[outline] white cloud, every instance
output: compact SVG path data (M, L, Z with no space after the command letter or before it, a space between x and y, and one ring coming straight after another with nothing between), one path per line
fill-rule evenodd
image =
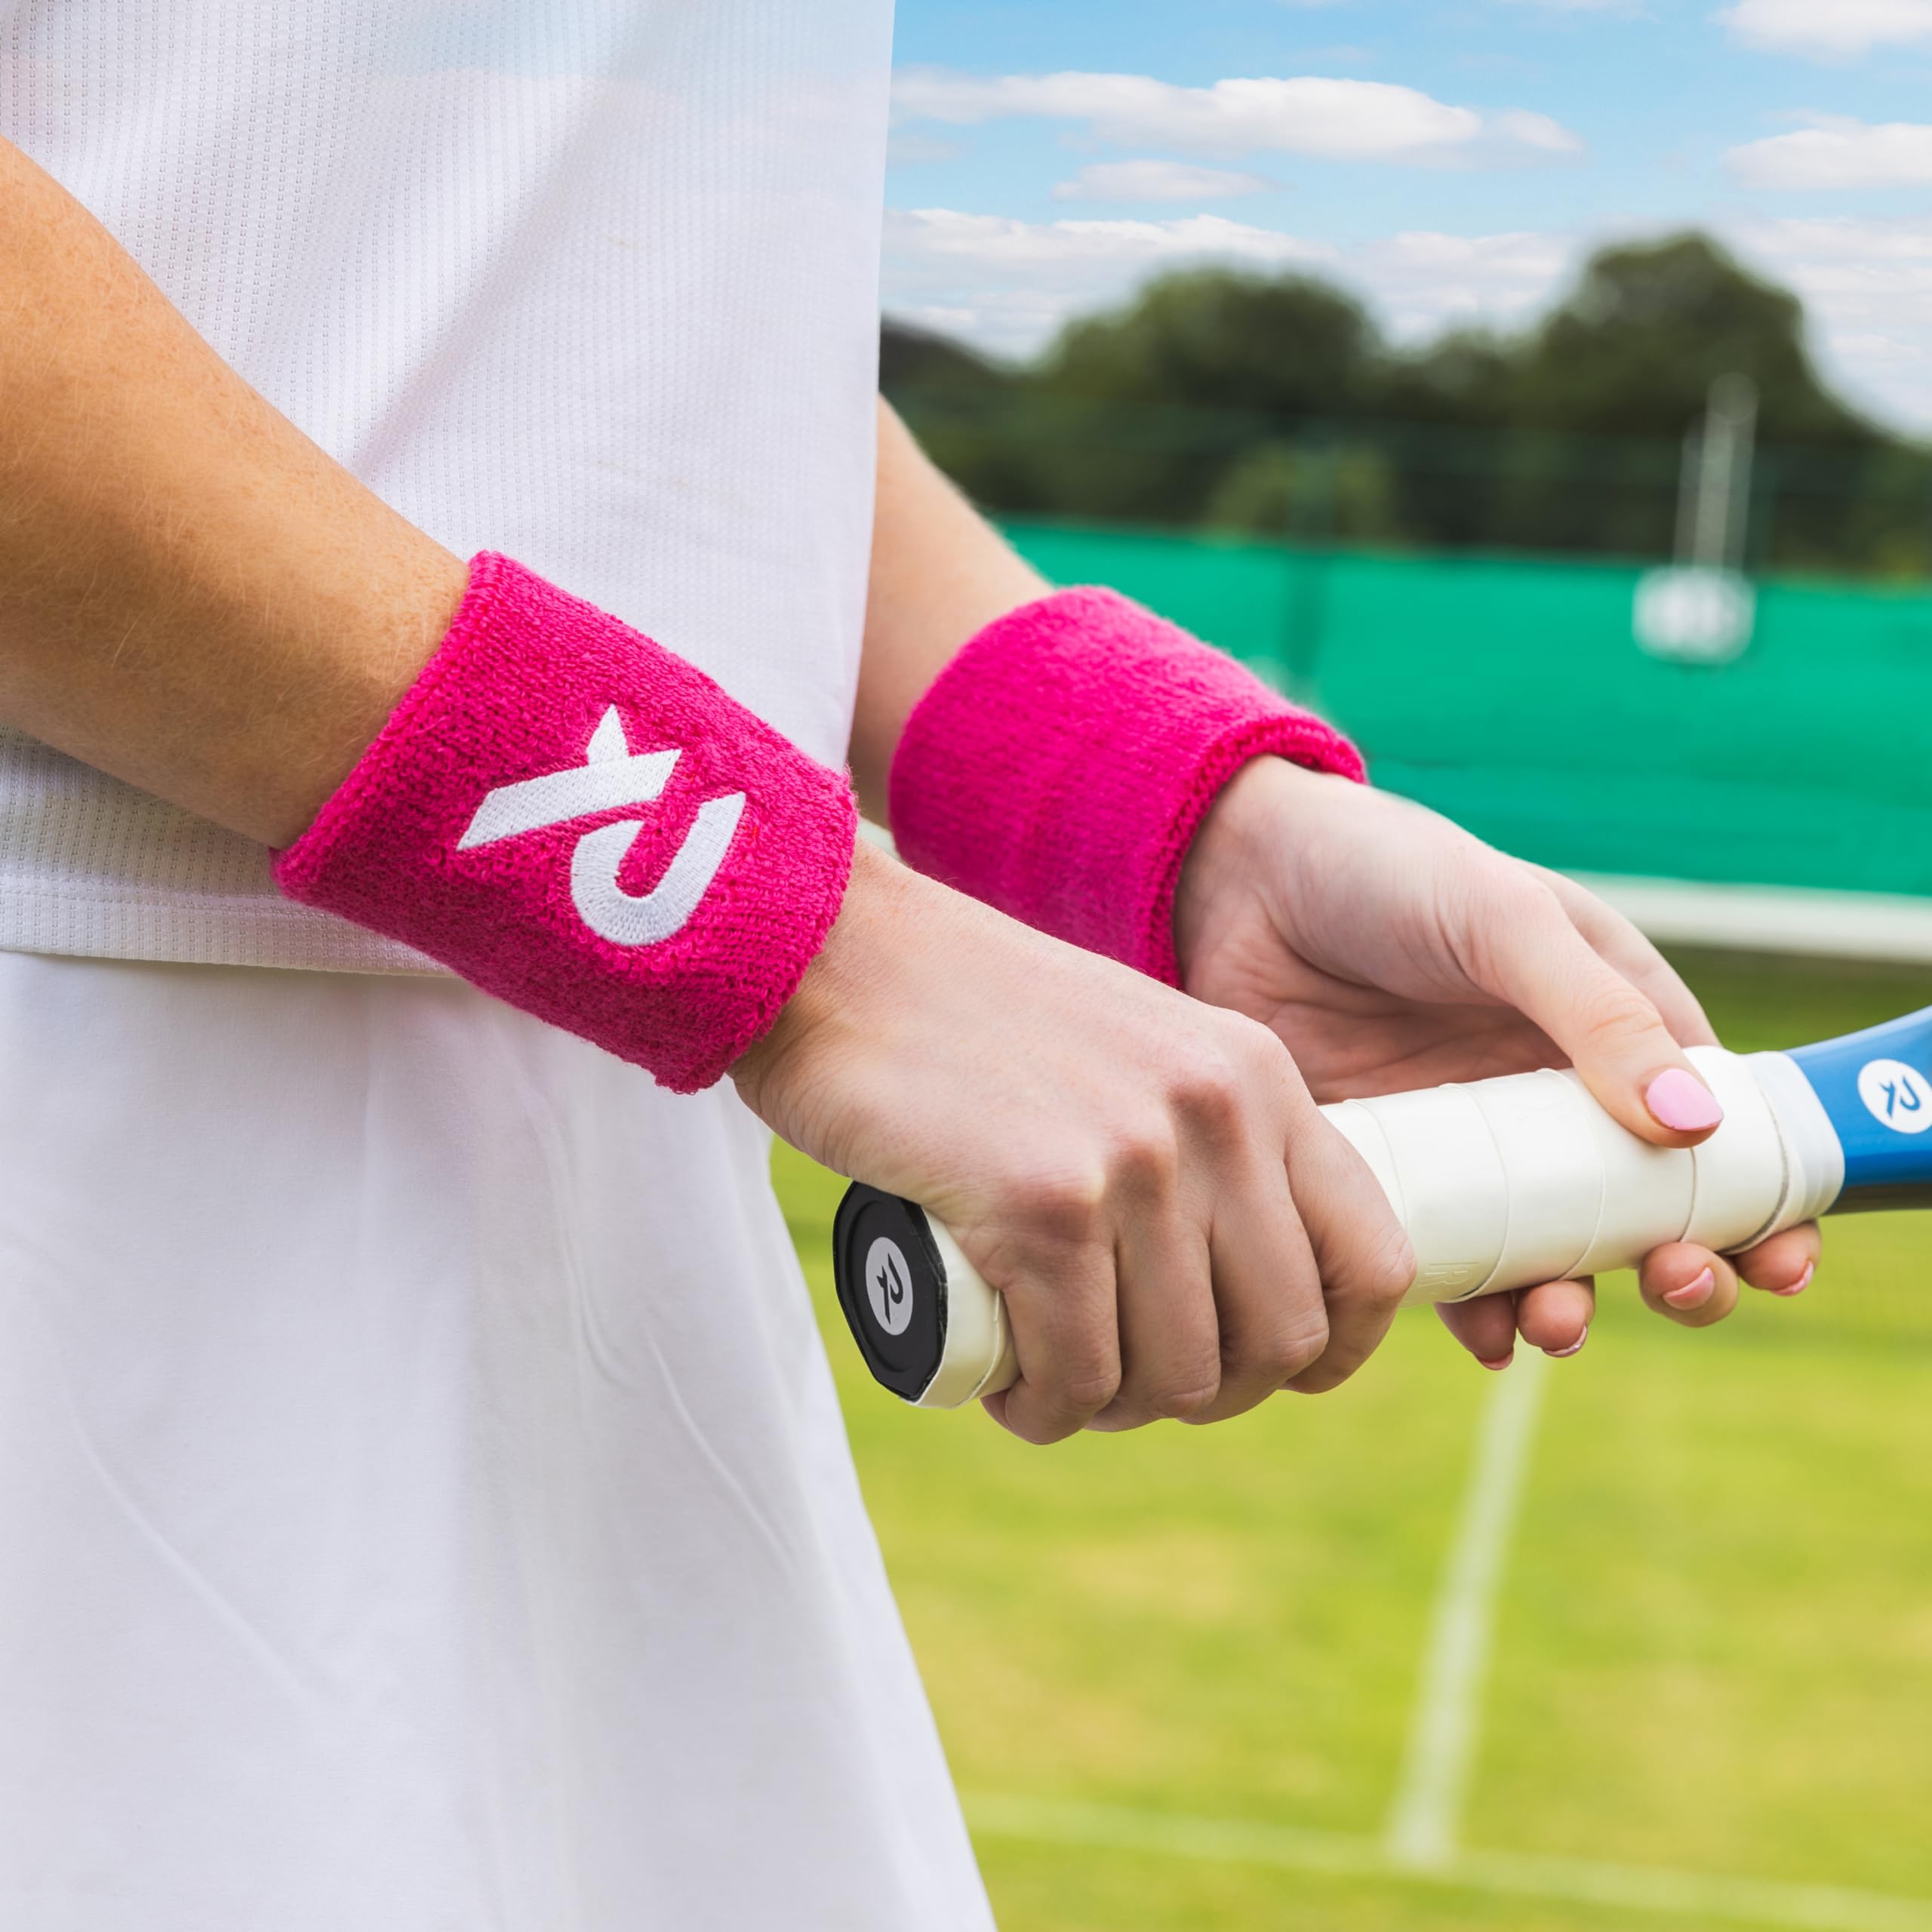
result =
M1888 219L1836 217L1783 219L1746 224L1730 234L1742 254L1801 296L1829 371L1884 417L1932 423L1932 215Z
M1066 220L1035 223L931 208L891 214L886 231L886 306L893 314L953 332L1000 354L1030 354L1071 316L1121 300L1151 276L1171 268L1209 261L1270 270L1307 266L1354 288L1374 302L1398 337L1426 336L1452 321L1516 321L1547 300L1572 266L1578 251L1570 238L1527 233L1468 237L1423 230L1403 233L1353 251L1208 214L1167 220Z
M1328 245L1206 214L1161 220L1065 219L1042 223L931 208L891 213L888 220L890 239L901 251L915 258L961 263L987 270L1020 269L1048 278L1069 269L1077 277L1091 266L1134 269L1161 266L1179 260L1208 257L1253 264L1329 260L1336 251Z
M1470 322L1507 326L1524 320L1548 303L1570 273L1580 253L1573 237L1527 231L1469 237L1433 231L1412 231L1397 235L1358 252L1349 262L1345 277L1374 300L1395 334L1411 338L1428 336L1447 325Z
M1275 185L1263 176L1166 160L1148 159L1091 165L1054 189L1056 199L1117 202L1176 202L1233 198L1263 192Z
M1100 140L1129 145L1155 145L1217 156L1269 151L1347 159L1437 160L1493 148L1571 153L1582 143L1547 116L1522 113L1492 114L1443 103L1411 88L1361 80L1318 77L1221 79L1208 87L1180 87L1140 75L1078 72L983 78L928 68L903 72L894 78L894 104L901 118L968 125L1020 116L1080 123Z
M1271 271L1305 268L1364 297L1398 340L1422 340L1456 323L1519 326L1537 316L1570 281L1586 252L1611 236L1536 231L1474 235L1412 230L1347 248L1208 214L1162 220L1072 220L1035 223L932 208L888 216L885 265L887 310L1003 354L1030 354L1070 316L1121 301L1149 278L1170 268L1215 261ZM1828 376L1884 418L1932 427L1932 214L1894 219L1836 217L1767 220L1727 226L1721 238L1749 263L1801 296ZM1620 229L1615 239L1641 240L1643 231Z
M895 126L889 133L887 159L891 166L913 165L949 161L958 158L963 150L960 141Z
M888 212L885 235L885 305L889 312L951 330L997 353L1029 353L1040 346L1069 317L1120 298L1138 284L1165 269L1209 260L1272 269L1332 263L1336 251L1327 245L1204 214L1162 220L1067 219L1040 223L928 208Z
M1828 346L1835 355L1852 360L1875 364L1912 365L1923 362L1924 345L1872 331L1841 331L1828 337Z
M1580 152L1583 144L1578 137L1549 115L1527 110L1506 110L1493 115L1494 129L1507 140L1525 147L1548 153L1574 154Z
M1871 124L1842 117L1809 115L1807 127L1731 149L1724 157L1727 168L1751 187L1792 189L1851 189L1916 185L1932 182L1932 125L1906 123Z
M1745 42L1769 49L1829 57L1845 57L1866 53L1877 47L1932 42L1932 0L1736 0L1716 16Z

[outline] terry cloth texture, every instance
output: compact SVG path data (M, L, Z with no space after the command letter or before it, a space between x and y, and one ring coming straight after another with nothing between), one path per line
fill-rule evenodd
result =
M499 549L661 641L822 764L844 758L865 606L876 427L879 246L891 82L891 0L0 0L0 131L95 215L228 365L378 497L458 557ZM278 894L266 848L0 726L0 949L289 968L445 974L417 952Z
M811 760L694 667L623 623L499 555L472 559L467 589L448 635L380 735L306 832L275 860L275 879L288 896L407 943L507 1002L639 1064L675 1092L710 1085L771 1025L831 928L849 876L857 816L849 780Z
M1356 748L1318 718L1287 703L1233 660L1127 598L1102 589L1065 590L1007 614L971 639L936 680L908 720L889 777L892 829L901 855L917 868L1039 929L1178 985L1172 926L1174 896L1186 850L1220 789L1243 764L1266 754L1361 781L1366 774Z

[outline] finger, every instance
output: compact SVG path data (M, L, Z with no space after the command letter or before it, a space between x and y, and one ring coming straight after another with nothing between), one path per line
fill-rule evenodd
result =
M1257 1148L1253 1164L1258 1170L1246 1187L1229 1190L1218 1205L1211 1241L1213 1286L1221 1339L1221 1384L1217 1400L1189 1421L1217 1421L1240 1414L1269 1398L1320 1357L1329 1338L1329 1315L1316 1260L1291 1193L1286 1168L1269 1150Z
M985 1405L995 1420L1026 1441L1042 1446L1073 1435L1115 1397L1121 1377L1114 1260L1109 1247L1098 1241L1071 1241L1029 1257L1009 1276L988 1273L987 1279L1004 1293L1021 1377L1010 1389L986 1398Z
M1603 959L1583 937L1551 888L1524 874L1518 889L1480 903L1479 931L1471 934L1471 969L1479 985L1523 1011L1567 1055L1593 1095L1627 1130L1655 1144L1687 1147L1705 1138L1722 1119L1722 1110L1644 993Z
M1220 1390L1221 1349L1205 1232L1186 1217L1171 1192L1162 1201L1145 1203L1126 1216L1118 1247L1117 1302L1121 1375L1116 1396L1091 1417L1088 1426L1109 1432L1131 1429L1166 1418L1189 1419L1211 1407Z
M1706 1327L1727 1317L1735 1307L1739 1294L1737 1274L1727 1260L1691 1243L1670 1242L1651 1251L1638 1269L1640 1291L1647 1305L1675 1322L1689 1327Z
M1750 1285L1783 1298L1801 1294L1813 1278L1822 1250L1822 1235L1816 1223L1806 1223L1782 1232L1731 1258L1740 1276Z
M1346 1380L1380 1344L1415 1275L1414 1254L1379 1183L1352 1146L1321 1115L1303 1094L1291 1127L1286 1156L1294 1198L1307 1232L1323 1287L1327 1325L1326 1344L1315 1360L1284 1384L1300 1394L1324 1393Z
M1508 1367L1512 1359L1517 1334L1515 1299L1512 1294L1505 1293L1479 1297L1459 1303L1436 1304L1436 1312L1452 1335L1484 1367L1497 1372Z
M1537 866L1533 869L1548 883L1573 923L1597 953L1650 998L1674 1039L1681 1046L1718 1044L1717 1035L1700 1002L1682 978L1651 941L1625 914L1563 874Z
M1579 1353L1586 1340L1595 1309L1595 1285L1589 1280L1564 1280L1524 1289L1516 1299L1515 1313L1517 1328L1525 1343L1553 1357L1564 1359Z
M1509 1365L1518 1333L1527 1344L1560 1359L1579 1353L1586 1340L1595 1309L1594 1284L1588 1280L1559 1281L1515 1292L1478 1297L1462 1303L1439 1305L1437 1312L1453 1335L1484 1366L1497 1371Z

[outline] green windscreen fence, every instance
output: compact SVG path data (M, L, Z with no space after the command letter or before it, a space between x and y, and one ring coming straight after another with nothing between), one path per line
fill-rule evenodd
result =
M1727 882L1932 895L1932 595L1919 590L1770 580L1758 583L1755 632L1743 654L1721 665L1667 662L1639 648L1632 626L1638 567L1521 558L1300 552L1268 543L1019 522L1006 526L1019 547L1054 582L1110 584L1234 653L1280 687L1315 703L1357 739L1380 783L1436 808L1506 850L1565 869Z

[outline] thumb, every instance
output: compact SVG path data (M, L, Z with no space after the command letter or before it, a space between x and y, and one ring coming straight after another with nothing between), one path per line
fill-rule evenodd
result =
M1572 1063L1589 1090L1610 1114L1629 1131L1654 1145L1687 1147L1704 1139L1723 1119L1723 1109L1646 995L1601 957L1581 934L1555 894L1537 883L1501 917L1491 908L1495 934L1480 952L1483 989L1512 1004L1540 1027Z

